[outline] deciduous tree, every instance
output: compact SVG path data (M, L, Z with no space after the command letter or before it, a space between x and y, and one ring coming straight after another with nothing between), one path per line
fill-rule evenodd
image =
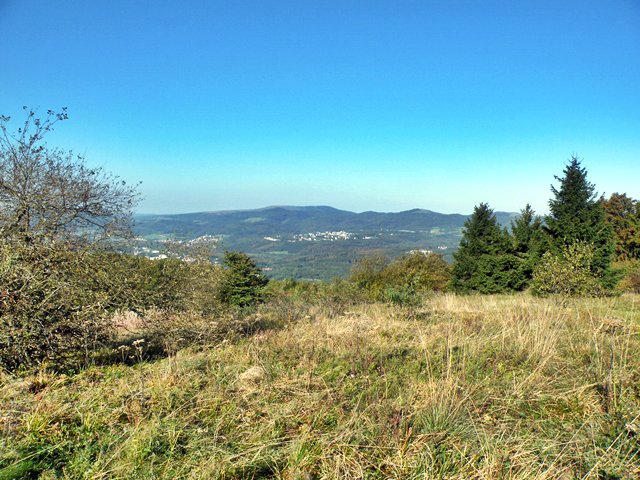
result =
M68 116L65 108L60 112L48 111L44 119L37 118L35 111L24 107L26 118L22 127L13 132L9 128L10 116L0 116L0 232L4 235L18 234L23 238L32 239L37 236L58 237L80 234L94 238L115 235L126 235L130 230L132 210L139 200L138 186L131 186L121 179L99 168L89 167L83 157L62 149L49 147L45 141L45 137L57 123L66 120Z
M640 259L640 201L632 199L625 194L614 193L607 199L603 199L602 202L606 215L606 222L612 226L613 230L616 248L615 253L616 260L623 261L636 260Z

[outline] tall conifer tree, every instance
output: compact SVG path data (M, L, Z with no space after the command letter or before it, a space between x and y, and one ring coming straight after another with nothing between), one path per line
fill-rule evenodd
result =
M514 253L518 258L520 262L518 267L519 271L519 283L515 289L522 290L528 286L533 276L533 272L543 255L549 248L548 236L544 233L542 218L536 214L528 203L518 216L511 224L511 235Z
M559 252L565 246L578 242L585 242L594 246L594 256L591 268L593 274L600 279L602 284L607 287L612 287L614 282L614 276L611 269L611 263L614 252L614 246L611 227L605 222L605 212L596 192L594 184L588 182L586 169L581 166L580 161L576 156L572 156L571 160L565 168L563 177L554 177L560 182L559 189L552 185L551 189L554 197L549 201L550 213L545 219L547 230L551 237L553 250Z
M454 255L454 260L452 286L455 290L463 292L476 291L483 293L496 293L515 289L518 282L518 274L517 270L518 260L511 252L511 246L508 234L499 226L493 211L486 203L482 203L475 207L474 212L464 224L463 234L458 251Z

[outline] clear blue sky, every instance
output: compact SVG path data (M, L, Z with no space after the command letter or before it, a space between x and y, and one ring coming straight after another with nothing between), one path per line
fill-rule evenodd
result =
M639 0L439 1L236 1L0 0L0 112L19 118L22 104L47 109L68 106L70 119L55 130L48 143L86 154L87 160L132 181L142 180L141 212L178 212L261 207L274 204L327 205L353 210L394 211L418 207L444 212L468 213L482 200L497 210L517 211L529 201L537 211L546 212L553 174L560 174L572 152L580 156L599 192L623 192L640 199L640 4Z

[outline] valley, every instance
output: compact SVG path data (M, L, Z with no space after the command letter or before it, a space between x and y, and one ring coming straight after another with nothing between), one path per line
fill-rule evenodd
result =
M244 210L165 215L139 215L135 218L137 239L134 253L152 258L163 258L166 242L171 241L189 245L207 242L217 244L213 257L220 257L225 249L243 251L251 255L271 278L278 279L288 278L314 280L327 280L348 275L354 262L366 255L377 254L395 257L414 250L430 251L442 254L447 261L452 261L452 255L460 242L462 227L468 216L457 214L446 214L420 209L389 213L377 212L356 213L325 206L298 207L292 206L278 206L254 210ZM500 224L509 225L517 213L495 212Z

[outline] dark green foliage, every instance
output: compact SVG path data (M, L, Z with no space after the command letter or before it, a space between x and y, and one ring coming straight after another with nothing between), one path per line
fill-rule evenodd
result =
M470 284L473 285L472 290L487 294L508 292L524 288L524 283L520 273L521 262L516 256L507 251L507 253L482 255L477 261L477 266L476 270L471 278Z
M253 260L246 253L231 251L226 251L224 255L224 261L225 269L219 291L220 300L225 304L242 307L255 305L263 300L263 288L267 285L268 280L262 273Z
M519 259L512 252L511 242L508 234L499 226L492 209L484 202L475 207L474 212L464 225L463 236L458 250L454 255L452 286L456 291L463 292L476 291L482 293L496 293L508 291L521 287L522 283L519 273Z
M615 255L616 260L621 261L640 260L640 201L632 199L625 194L614 193L607 199L603 199L602 204L605 210L607 223L612 227L616 246Z
M614 251L614 246L611 226L607 224L605 217L605 211L595 192L595 186L587 181L587 170L582 167L578 158L574 155L565 169L563 177L555 177L560 183L559 188L551 187L554 197L549 201L550 213L545 219L546 229L551 236L553 252L558 256L563 248L576 242L585 242L593 246L593 257L590 267L592 274L597 277L602 285L607 288L613 288L617 278L611 268Z
M540 261L544 253L549 250L549 238L543 229L543 223L541 217L537 216L528 203L514 222L511 225L512 250L519 260L518 267L518 277L516 287L517 291L528 287L533 276L533 272L536 266Z

